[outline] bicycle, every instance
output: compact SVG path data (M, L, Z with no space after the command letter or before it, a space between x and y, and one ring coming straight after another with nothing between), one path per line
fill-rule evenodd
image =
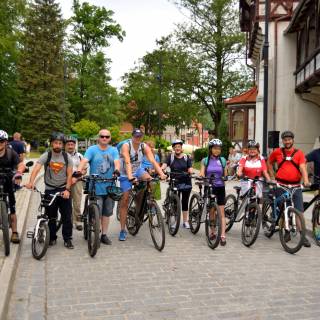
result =
M90 256L93 257L96 255L97 251L100 246L99 233L100 235L100 212L99 207L97 201L97 197L95 188L97 182L112 182L112 185L107 187L108 194L112 199L117 201L121 199L122 193L115 185L117 178L105 178L101 177L97 174L91 174L93 175L82 177L84 184L84 193L86 194L84 208L83 213L80 217L81 221L83 221L83 231L84 239L88 241L88 251Z
M49 218L45 210L52 205L58 196L62 195L60 191L52 195L47 195L36 188L36 187L32 190L40 194L41 201L38 210L40 214L37 215L37 221L34 228L34 231L27 231L27 238L32 238L31 246L32 250L32 254L35 259L40 260L46 253L49 245L50 239L50 232L48 224L49 222Z
M312 200L308 202L305 201L303 202L304 206L304 211L311 207L311 206L314 202L314 206L312 212L312 221L311 219L312 225L312 233L315 241L318 246L320 246L320 187L319 183L317 183L313 185L312 184L311 188L305 188L301 191L303 192L312 191L318 191L318 193L314 196ZM318 177L314 175L311 175L318 181L320 181L320 177Z
M257 183L262 181L257 178L252 179L245 177L241 181L250 183L249 189L242 195L240 195L241 187L239 186L234 186L237 196L235 196L232 194L227 195L226 200L225 206L226 228L226 232L230 231L234 223L240 222L242 221L241 235L242 243L248 247L252 246L255 242L259 234L262 217L261 210L259 205L257 201L256 191Z
M221 236L221 214L220 209L216 202L216 197L213 193L213 187L212 182L214 179L214 175L209 178L203 177L196 177L196 182L195 183L199 188L199 193L194 193L191 197L189 203L189 218L190 230L194 235L199 231L201 223L205 223L205 227L206 239L208 245L211 249L215 249L219 244ZM214 209L214 213L211 213L211 209ZM204 186L204 191L201 190Z
M302 213L293 207L293 196L295 192L301 188L301 186L284 185L277 183L267 183L272 189L264 191L264 199L262 209L262 228L264 229L264 233L269 239L277 231L279 231L279 235L280 241L285 251L291 254L293 254L299 251L303 245L306 231L305 226L305 222L302 216ZM281 190L281 194L277 194L277 190Z
M144 222L149 221L149 227L150 233L153 243L155 247L158 251L162 251L165 245L165 238L164 223L161 211L154 197L152 192L152 188L151 184L160 180L157 178L153 178L152 180L144 182L140 182L140 184L133 184L131 192L132 192L132 197L130 197L128 207L128 211L126 225L128 231L133 237L137 234ZM136 201L137 195L143 191L141 204L139 210L137 210Z
M168 230L170 235L175 236L179 229L181 216L181 202L179 194L179 191L188 190L192 189L192 185L182 184L177 184L177 177L181 176L186 177L190 177L190 175L184 172L171 172L167 174L169 177L169 185L166 192L166 197L164 201L163 207L165 215L165 221L168 226Z

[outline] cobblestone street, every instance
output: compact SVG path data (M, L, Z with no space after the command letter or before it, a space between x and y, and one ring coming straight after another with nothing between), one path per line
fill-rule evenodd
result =
M290 255L283 250L277 233L269 240L261 233L255 245L248 249L241 244L239 224L235 226L227 236L227 246L211 250L206 244L203 226L197 235L193 235L187 230L180 229L176 237L172 237L166 232L166 245L162 253L154 249L147 225L143 226L136 237L129 236L125 243L117 240L119 225L114 215L111 226L110 235L113 242L112 246L101 246L95 258L89 257L85 241L82 236L82 232L74 231L75 250L65 249L60 235L57 245L49 249L45 258L38 262L31 256L31 241L24 236L20 258L9 306L8 320L36 319L111 319L118 320L167 319L319 319L320 309L319 248L312 242L312 248L303 248L295 255ZM32 203L26 230L32 230L40 197L34 193L31 199Z

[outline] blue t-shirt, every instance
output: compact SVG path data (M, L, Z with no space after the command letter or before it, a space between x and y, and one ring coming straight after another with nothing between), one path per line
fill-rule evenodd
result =
M101 150L98 145L94 145L89 147L85 153L84 157L89 161L90 167L90 174L97 174L104 178L112 178L113 173L115 169L114 164L114 160L119 160L119 153L116 147L108 146L106 150ZM107 195L106 187L112 183L103 183L99 182L101 183L96 183L96 195Z
M144 156L142 160L141 167L144 169L149 168L154 169L152 163L148 160L146 156ZM160 160L158 154L155 154L154 156L157 163L160 163Z

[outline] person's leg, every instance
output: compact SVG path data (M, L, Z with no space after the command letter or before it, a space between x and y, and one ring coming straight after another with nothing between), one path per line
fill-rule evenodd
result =
M65 243L69 241L67 240L72 240L72 210L71 199L64 199L60 197L56 199L56 201L58 205L61 216L62 224L62 233Z
M112 242L107 236L108 228L110 220L110 218L112 215L113 214L114 202L111 198L107 196L103 196L103 206L101 220L101 225L102 231L101 238L101 242L105 244L110 245L112 244Z
M72 207L72 214L73 222L76 226L77 229L80 229L80 226L82 229L82 225L80 224L79 217L81 214L81 209L82 191L82 182L78 182L71 186Z
M55 242L57 238L56 233L56 222L58 209L57 200L49 207L46 208L46 213L49 219L48 225L50 233L50 243L53 244L54 244L54 240ZM47 199L51 199L51 194L50 192L46 192L46 197Z
M188 204L191 191L192 190L181 191L181 196L182 200L181 201L182 207L183 223L184 227L188 229L190 228L188 220Z

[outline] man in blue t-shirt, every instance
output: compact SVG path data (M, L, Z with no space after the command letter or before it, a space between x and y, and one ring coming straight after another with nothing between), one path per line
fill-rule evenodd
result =
M20 161L24 161L25 152L25 146L23 142L21 140L21 135L19 132L15 132L13 136L13 140L9 143L12 148L19 156Z
M120 176L120 167L119 154L118 149L110 145L111 137L111 133L106 129L99 130L98 144L88 148L78 167L78 171L82 171L89 162L90 168L90 174L97 174L101 177L106 178L111 178L115 175ZM102 228L101 242L108 245L112 244L111 240L107 236L107 232L109 224L110 218L113 214L114 202L107 194L106 187L111 184L100 182L96 184L96 194L98 197L98 202L101 218L101 230Z
M314 174L316 177L320 177L320 148L313 150L309 153L306 156L307 162L313 162L314 164ZM316 179L315 177L314 182L314 183L319 184L320 184L320 179Z

